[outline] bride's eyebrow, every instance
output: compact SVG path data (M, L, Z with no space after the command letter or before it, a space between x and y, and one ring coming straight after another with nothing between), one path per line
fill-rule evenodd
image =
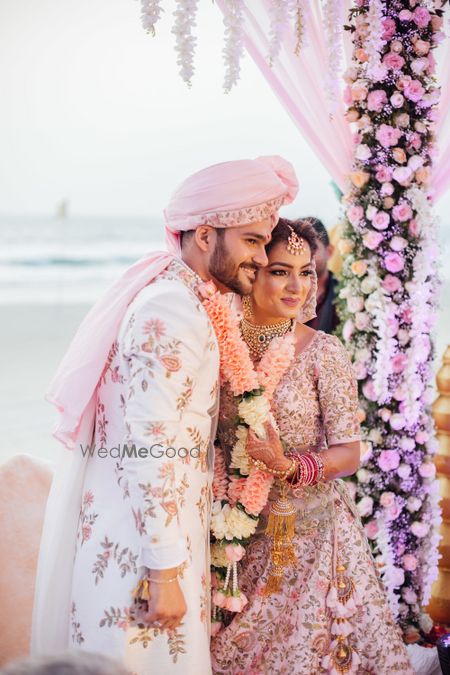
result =
M279 266L284 267L288 269L293 269L293 266L287 263L274 261L267 266L266 269L270 268L274 266ZM301 269L303 270L312 267L312 264L313 263L309 262L304 265L303 265Z

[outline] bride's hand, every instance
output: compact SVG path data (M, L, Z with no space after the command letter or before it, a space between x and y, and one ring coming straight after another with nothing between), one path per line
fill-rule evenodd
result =
M248 435L246 449L249 456L254 459L262 462L270 469L278 471L285 471L290 467L291 463L285 456L282 444L278 433L269 422L265 422L266 438L262 439L258 438L254 432L250 429Z

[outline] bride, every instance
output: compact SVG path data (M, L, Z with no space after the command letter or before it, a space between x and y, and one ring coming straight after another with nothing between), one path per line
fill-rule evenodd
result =
M357 389L349 358L339 339L303 325L314 316L317 281L313 259L317 247L315 231L307 221L291 221L280 219L267 250L270 265L258 271L251 296L244 300L241 333L249 348L255 365L259 362L272 338L294 331L295 356L274 394L271 407L284 445L276 434L269 437L270 444L249 433L247 450L252 462L276 478L267 503L242 561L239 585L249 602L240 613L233 615L221 609L222 627L212 640L213 670L217 675L291 673L299 675L352 673L386 675L394 673L413 674L406 650L389 608L356 508L341 478L353 474L358 467L360 454ZM235 435L236 407L229 389L224 385L219 426L219 440L228 466ZM290 508L296 531L281 538L276 523Z

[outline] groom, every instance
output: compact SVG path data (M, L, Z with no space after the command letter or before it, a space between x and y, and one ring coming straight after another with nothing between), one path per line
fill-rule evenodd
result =
M218 164L192 175L177 188L165 212L170 253L152 254L131 268L85 318L53 382L49 397L62 413L56 437L74 449L74 467L66 473L66 490L56 477L49 499L41 548L33 623L32 652L46 653L71 646L120 658L133 674L155 673L209 674L209 520L215 426L218 401L219 348L202 299L213 283L220 292L250 293L257 269L268 264L264 247L276 222L280 206L294 200L298 185L291 165L278 156ZM52 551L58 536L48 534L57 513L69 514L75 503L78 515L71 543L72 556L63 567L68 581L63 583L44 563L58 558L62 551ZM77 479L81 483L77 493L69 483ZM142 610L132 605L133 590ZM67 542L69 517L62 534ZM69 505L67 493L77 494Z

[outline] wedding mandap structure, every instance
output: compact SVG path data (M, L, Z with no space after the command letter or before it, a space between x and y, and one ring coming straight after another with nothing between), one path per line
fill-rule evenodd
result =
M350 484L384 582L393 612L409 641L429 632L434 620L450 624L450 524L444 523L444 541L439 548L441 516L436 465L440 471L445 519L450 519L450 395L449 355L440 373L440 396L434 407L442 453L433 461L439 447L431 410L433 398L433 330L436 324L439 283L437 229L432 207L450 186L450 43L446 37L450 13L444 0L214 0L224 24L224 89L227 93L239 82L241 61L246 51L255 62L271 89L341 191L342 215L338 243L342 261L338 307L341 320L340 334L352 357L359 384L361 421L365 440L361 467ZM197 0L176 0L172 18L175 49L180 76L190 86L194 76ZM140 0L143 28L154 36L164 12L164 1ZM438 582L439 550L445 555Z

